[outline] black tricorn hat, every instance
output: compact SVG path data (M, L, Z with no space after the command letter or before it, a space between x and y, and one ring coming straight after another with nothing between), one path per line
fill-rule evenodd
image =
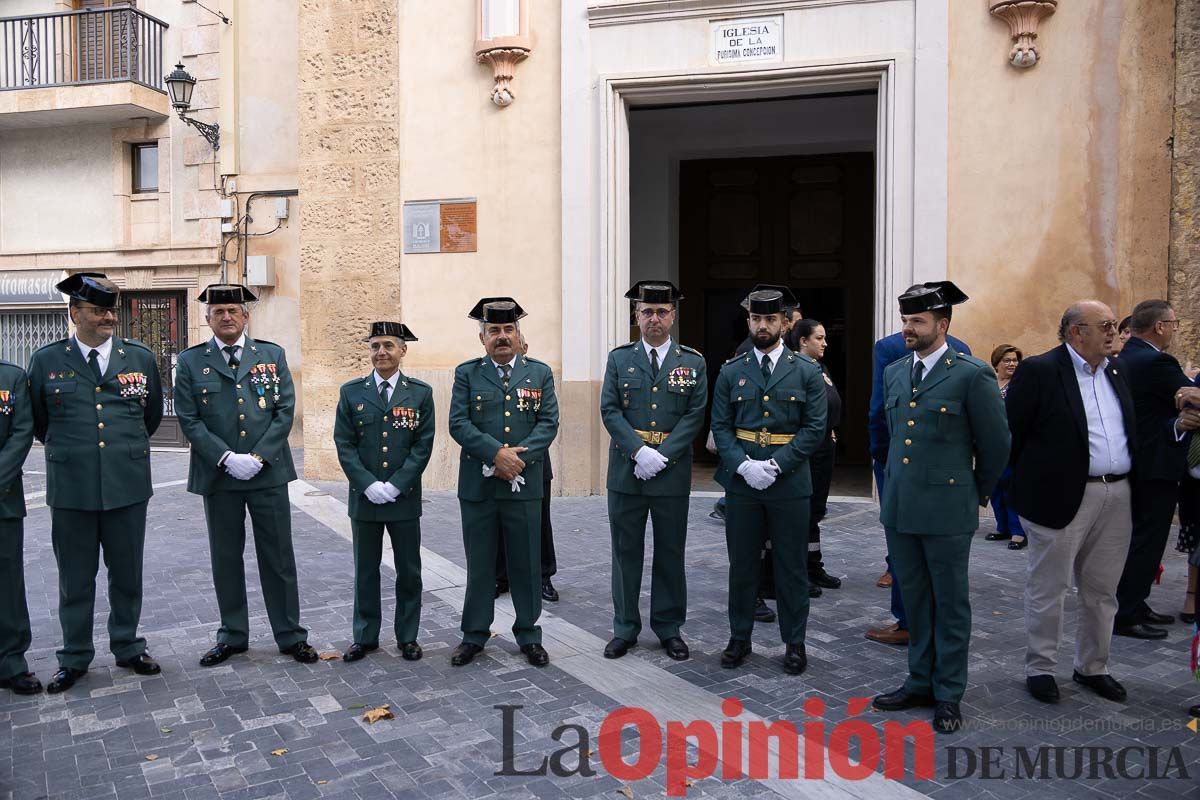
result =
M898 298L901 315L915 314L960 304L967 301L968 297L952 281L925 282L908 290Z
M480 299L468 314L470 318L481 322L501 324L517 321L526 316L526 313L512 297L489 297Z
M205 288L198 296L199 302L211 305L220 304L241 304L255 301L259 298L245 286L236 284L212 284Z
M788 287L783 285L765 284L761 283L754 286L750 293L741 303L742 307L754 313L780 313L786 308L799 308L799 302ZM780 294L780 306L771 311L764 311L751 308L751 298L760 293L776 291Z
M635 302L662 304L674 303L684 298L680 290L669 281L659 280L644 280L636 282L623 296Z
M395 337L404 342L419 340L404 323L385 321L377 321L372 323L369 335L364 341L368 341L372 338L376 337L385 336Z
M119 295L119 288L104 273L92 272L80 272L69 276L56 285L56 289L71 298L77 300L90 303L100 308L112 308L116 306Z

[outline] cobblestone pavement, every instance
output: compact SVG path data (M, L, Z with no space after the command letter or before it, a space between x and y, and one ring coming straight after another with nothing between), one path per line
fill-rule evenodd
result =
M627 786L600 767L596 737L604 717L620 704L565 665L550 643L551 667L529 668L510 639L497 638L468 668L450 668L448 652L460 640L453 591L426 592L420 637L426 657L416 664L403 661L390 641L361 663L297 664L274 648L258 588L252 547L247 553L252 629L251 651L211 670L198 667L197 658L213 641L217 618L200 498L185 493L186 455L156 452L146 555L142 631L164 672L146 679L114 667L104 639L105 598L97 597L97 658L87 676L65 695L20 698L0 690L0 798L199 798L608 797ZM1188 630L1176 623L1165 643L1116 639L1111 672L1126 684L1132 700L1123 706L1104 701L1070 682L1071 621L1059 663L1063 702L1051 708L1032 701L1023 690L1022 592L1026 555L983 540L984 524L971 560L974 619L970 684L963 710L973 728L937 743L934 780L905 780L909 787L936 798L1114 797L1198 797L1200 735L1186 729L1185 710L1200 693L1187 671ZM888 620L888 593L873 586L882 564L882 535L869 502L833 502L823 538L828 570L845 578L844 587L814 601L809 626L809 670L800 678L782 675L776 626L759 626L753 655L741 670L720 670L717 659L728 635L724 604L727 566L722 525L707 516L713 500L696 496L692 502L688 551L689 619L683 633L693 652L689 662L670 661L649 632L623 662L644 669L647 697L664 687L693 686L701 695L741 698L748 713L803 722L805 698L825 700L827 728L848 717L848 700L896 688L904 676L904 650L871 643L862 637L864 628ZM554 498L553 509L561 601L545 608L564 623L606 640L610 635L608 539L604 498ZM350 643L352 568L349 541L313 516L294 508L293 522L304 622L318 651L341 650ZM52 675L58 642L56 568L49 544L49 511L42 505L42 453L34 449L26 488L33 506L26 524L26 581L35 638L29 661L44 682ZM551 739L556 726L574 722L590 732L594 777L500 776L503 727L498 705L521 705L513 726L514 766L524 771L575 738ZM847 796L816 780L769 783L711 777L688 786L689 797ZM423 546L460 566L464 565L457 502L451 493L430 493L423 522ZM1082 779L1017 779L1015 747L1068 747L1048 756L1051 775L1057 757L1070 775L1077 754L1085 756ZM1129 770L1150 771L1149 748L1155 748L1163 780L1109 778L1102 766L1090 780L1088 748L1127 748ZM1156 610L1177 612L1185 589L1185 561L1169 548L1163 580L1150 599ZM631 797L663 796L666 772L661 765L649 778L627 784ZM361 720L363 709L388 703L397 718L369 725ZM305 491L344 500L345 486L323 482ZM867 711L868 722L921 719L917 713L889 716ZM984 761L1007 778L980 780ZM385 596L385 632L393 609Z

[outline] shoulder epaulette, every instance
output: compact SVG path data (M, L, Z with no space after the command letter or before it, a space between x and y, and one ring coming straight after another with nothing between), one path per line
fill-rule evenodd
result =
M35 350L33 354L34 355L49 349L59 347L69 342L70 338L65 338L44 345Z
M636 340L621 344L617 345L612 349L615 350L627 349L636 346L640 340Z
M474 365L478 364L482 361L486 361L487 357L485 355L482 359L479 357L475 357L462 362L456 366L456 370L460 368L465 367L469 365Z
M432 388L430 384L420 379L405 375L405 380L410 384L411 384L431 389Z
M283 350L282 346L272 341L255 338L253 340L253 344L263 344L272 346Z
M745 358L747 354L736 354L724 362L722 366L728 365Z
M959 353L957 355L958 359L965 361L977 367L989 366L983 361L975 356Z
M684 351L695 355L703 358L703 354L696 349L686 345L680 344L679 348Z
M908 359L911 355L906 353L905 355L898 358L888 364L885 369L892 367L892 366Z
M206 340L200 343L187 347L180 354L207 347L211 344L211 340Z
M526 362L543 366L549 368L549 366L543 362L535 358L526 355L520 357Z
M138 347L152 353L154 352L146 345L140 341L135 339L122 338L120 341L126 345Z

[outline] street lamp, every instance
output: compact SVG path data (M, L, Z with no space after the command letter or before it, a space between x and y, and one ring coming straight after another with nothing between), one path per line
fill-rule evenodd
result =
M184 115L189 110L196 79L184 69L182 63L178 63L173 71L165 77L172 106L177 112L183 122L196 128L203 137L208 141L215 151L219 149L219 124L208 124Z

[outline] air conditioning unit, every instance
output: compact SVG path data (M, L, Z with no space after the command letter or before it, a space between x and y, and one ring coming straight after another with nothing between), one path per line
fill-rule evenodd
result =
M273 255L252 255L246 257L246 283L252 286L271 287L276 286L275 271L275 260Z

